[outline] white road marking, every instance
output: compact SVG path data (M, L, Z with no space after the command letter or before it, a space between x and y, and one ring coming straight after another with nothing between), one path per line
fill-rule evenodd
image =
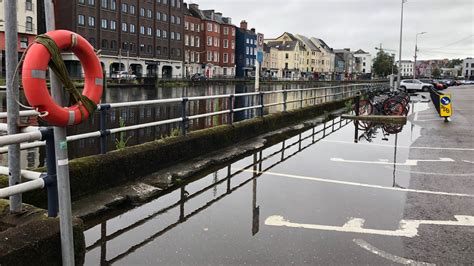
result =
M395 230L387 230L363 228L364 219L360 218L352 218L342 226L338 226L314 224L295 223L285 219L283 216L277 215L271 215L265 221L265 225L273 226L308 229L349 233L365 234L412 238L418 235L418 229L420 225L458 226L474 227L474 216L462 215L454 215L456 221L430 220L400 220L399 227Z
M437 121L444 121L443 118L438 118L436 119L432 119L420 120L415 121L417 122L422 122Z
M474 151L474 148L465 148L437 147L422 147L412 146L414 147L398 145L397 148L417 149L436 150L443 150L464 151ZM327 140L321 140L321 142L335 143L344 144L360 145L377 146L382 147L393 148L396 146L387 144L366 143L356 143L347 141Z
M447 176L474 176L474 173L463 173L459 174L449 173L429 172L413 171L400 169L396 169L396 172L400 172L414 174L428 175ZM387 169L393 170L393 167L385 166L386 170Z
M439 158L439 160L412 160L408 159L403 163L394 163L384 159L380 159L379 161L367 161L351 160L347 160L340 158L332 158L329 160L336 162L352 163L369 164L389 165L408 166L417 166L419 161L420 162L455 162L453 159L449 158Z
M381 250L371 245L365 241L361 239L353 239L353 243L354 242L359 246L364 249L376 255L396 263L407 265L436 265L430 263L414 261L415 260L408 259L391 254Z
M474 162L473 161L463 160L463 162L470 163L470 164L474 164Z
M397 191L405 192L426 194L437 195L449 196L464 197L474 198L473 194L454 193L438 191L420 190L404 188L396 187L388 187L377 185L370 184L345 181L336 180L313 177L310 177L295 175L271 172L263 172L263 174L285 177L296 179L335 184L354 186L362 187L379 189ZM255 173L259 174L261 172L248 169L242 171L247 172Z

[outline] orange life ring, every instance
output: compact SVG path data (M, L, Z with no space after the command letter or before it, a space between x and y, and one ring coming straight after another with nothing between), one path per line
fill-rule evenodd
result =
M47 113L41 118L52 125L57 126L78 125L90 116L89 112L81 102L69 107L63 107L57 104L52 98L48 91L46 81L46 73L51 56L46 47L38 43L34 43L29 48L25 57L22 69L22 81L25 95L30 105L40 112ZM84 89L82 93L96 104L100 102L103 90L103 76L101 64L91 45L81 36L73 32L65 30L57 30L46 33L56 44L60 50L68 50L73 52L79 59L84 70L85 76Z

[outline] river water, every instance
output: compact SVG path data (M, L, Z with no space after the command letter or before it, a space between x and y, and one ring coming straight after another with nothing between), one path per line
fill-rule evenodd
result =
M175 87L171 88L157 87L131 87L109 88L103 94L102 103L112 103L174 98L211 95L234 94L255 92L255 86L248 84L234 84L232 85L207 85L188 87ZM107 129L177 118L181 117L182 110L181 103L170 103L172 104L148 105L136 107L126 107L109 110L107 114ZM287 105L287 110L295 109L300 107L337 99L342 97L324 96L343 92L341 88L302 93L291 91L300 88L313 88L330 85L322 83L312 84L261 84L261 91L288 90L287 101L297 101ZM118 140L122 139L126 142L126 146L131 146L159 139L179 132L180 123L171 124L147 128L109 136L107 146L108 151L116 149ZM187 108L187 116L225 110L229 108L229 99L214 99L210 100L189 101ZM99 138L89 138L68 143L69 158L72 159L100 153ZM22 168L31 168L43 166L45 158L44 146L21 151ZM229 119L228 115L218 115L213 117L201 118L189 121L187 126L189 131L197 130L228 123ZM68 128L68 135L74 135L99 130L99 112L95 112L91 119L79 125ZM247 107L258 104L258 96L248 96L244 97L235 97L234 102L234 109L238 108ZM257 110L245 110L234 114L233 121L239 121L254 117L259 114ZM264 99L264 104L283 102L283 94L265 94ZM283 110L283 105L264 108L264 114L278 112ZM6 94L3 90L0 94L0 108L5 112ZM3 153L0 157L0 165L7 165L7 155ZM34 118L30 118L25 122L31 125L42 124ZM21 97L21 102L26 103L25 98ZM320 97L321 98L308 100L308 98ZM306 100L300 102L301 98ZM348 87L345 91L349 91Z

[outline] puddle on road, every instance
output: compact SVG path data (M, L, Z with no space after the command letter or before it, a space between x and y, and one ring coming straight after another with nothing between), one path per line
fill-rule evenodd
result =
M363 217L370 228L396 228L403 214L406 192L380 190L334 183L312 182L311 178L368 184L389 187L405 187L409 185L410 174L393 170L401 169L410 170L410 165L405 165L409 155L409 147L420 135L420 128L409 123L396 134L386 134L388 128L381 126L373 127L369 133L359 132L360 140L354 144L355 129L354 122L337 118L226 166L169 194L96 225L85 232L87 250L86 265L99 265L117 264L121 265L234 264L300 264L332 261L336 263L349 262L333 253L336 248L340 252L359 252L357 247L343 237L334 237L328 232L310 232L269 227L264 224L266 218L273 215L281 215L300 222L343 225L351 217Z

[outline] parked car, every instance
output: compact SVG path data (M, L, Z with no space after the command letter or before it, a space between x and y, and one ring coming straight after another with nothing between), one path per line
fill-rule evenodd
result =
M430 88L434 88L434 86L433 85L428 83L424 83L419 80L415 79L407 79L401 81L400 86L401 89L407 91L422 91L426 92L430 90Z
M209 79L204 75L200 73L195 73L195 74L191 76L191 81L205 81Z
M436 80L428 79L420 79L421 82L430 84L434 86L437 90L442 90L447 88L447 86Z
M115 71L117 72L113 72L111 76L113 79L130 80L135 80L137 78L136 75L133 74L126 71Z

